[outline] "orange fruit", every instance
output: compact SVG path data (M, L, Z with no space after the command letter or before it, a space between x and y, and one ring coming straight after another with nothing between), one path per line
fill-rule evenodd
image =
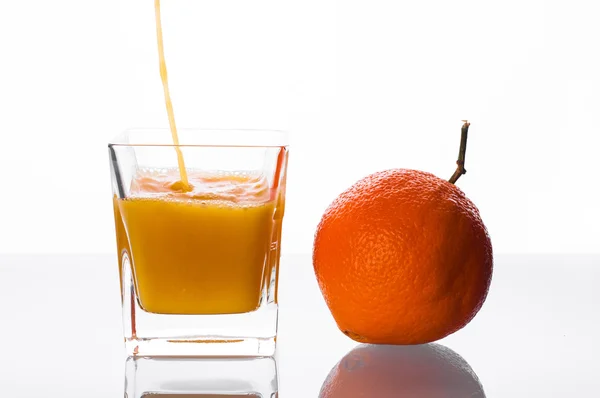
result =
M484 390L477 376L469 365L460 355L448 348L437 344L407 346L360 345L348 353L339 363L335 365L322 385L319 398L354 398L363 397L394 398L398 397L407 398L485 398Z
M336 199L324 213L316 232L313 251L314 270L324 298L339 328L349 337L360 342L386 344L423 344L440 339L464 327L479 311L487 295L492 275L493 261L491 242L478 210L458 187L429 173L414 170L394 169L373 174L359 181Z

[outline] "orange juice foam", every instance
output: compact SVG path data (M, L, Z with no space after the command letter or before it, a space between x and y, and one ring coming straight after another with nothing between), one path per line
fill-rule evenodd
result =
M269 185L264 177L245 173L188 173L190 190L182 189L178 170L143 170L133 180L129 198L115 200L115 216L123 222L115 224L125 230L117 232L119 250L127 250L132 260L132 269L140 305L148 312L167 314L224 314L249 312L258 308L269 265L269 252L275 224L275 201L271 200Z

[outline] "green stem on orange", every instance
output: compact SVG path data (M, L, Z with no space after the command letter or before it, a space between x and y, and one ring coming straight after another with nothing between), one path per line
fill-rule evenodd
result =
M466 174L466 170L464 166L465 162L465 157L467 145L468 131L470 124L467 120L463 120L464 123L461 130L461 139L459 153L457 162L457 168L456 170L449 180L450 183L455 184L458 179L464 174Z

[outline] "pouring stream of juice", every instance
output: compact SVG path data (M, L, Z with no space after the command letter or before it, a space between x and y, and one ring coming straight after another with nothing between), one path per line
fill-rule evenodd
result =
M179 172L181 181L181 185L180 189L184 191L190 191L191 189L189 183L182 152L179 146L179 142L172 103L169 90L166 63L164 54L164 50L162 29L160 7L160 0L155 0L156 27L159 61L160 74L162 82L166 106L173 143L177 154Z

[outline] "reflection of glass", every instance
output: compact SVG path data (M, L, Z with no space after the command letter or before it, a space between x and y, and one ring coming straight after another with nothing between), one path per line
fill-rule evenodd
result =
M270 355L274 354L277 326L277 288L282 220L284 211L287 155L286 134L277 131L183 130L179 132L180 145L175 147L167 130L138 130L128 131L109 144L113 189L113 196L123 302L123 314L126 344L129 355ZM181 180L175 148L183 153L190 187Z
M319 398L340 398L369 397L390 398L394 397L411 398L486 398L483 388L477 376L467 362L459 355L447 347L437 344L425 344L427 345L409 346L360 345L352 350L336 364L323 384Z
M276 398L278 391L277 366L275 358L171 358L129 357L126 362L125 389L125 397L130 398L235 398L239 397L248 398Z

